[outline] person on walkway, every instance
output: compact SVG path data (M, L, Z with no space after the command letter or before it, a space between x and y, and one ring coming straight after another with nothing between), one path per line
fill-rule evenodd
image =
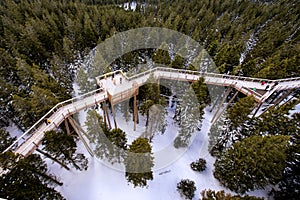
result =
M268 84L265 89L266 90L268 90L270 86Z
M49 118L46 118L45 121L48 126L51 122Z

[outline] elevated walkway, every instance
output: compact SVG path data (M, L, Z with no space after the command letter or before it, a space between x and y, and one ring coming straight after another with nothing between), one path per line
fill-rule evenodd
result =
M114 105L132 97L135 95L139 87L145 83L152 73L156 78L183 81L195 81L204 76L206 84L234 87L237 90L247 95L251 95L252 94L257 102L263 102L276 91L298 88L300 87L300 78L295 78L275 80L259 79L255 78L243 77L210 73L205 73L196 71L182 70L170 68L157 67L130 77L128 77L121 71L117 71L106 74L95 78L100 88L96 90L58 104L54 107L20 137L9 147L4 152L10 150L14 145L19 144L14 153L26 156L31 154L43 140L45 132L56 129L65 119L81 110L88 108L105 101L108 100ZM45 122L46 117L50 119L51 122L48 126Z
M105 88L107 92L111 99L111 103L115 104L132 97L137 87L143 86L152 73L155 77L159 79L164 79L182 81L187 81L191 82L196 81L201 77L205 77L205 83L213 85L228 86L232 87L246 95L250 95L252 94L257 102L263 102L267 99L276 91L286 90L300 87L300 78L294 78L274 80L254 78L235 76L231 75L227 75L212 73L207 73L196 71L184 70L169 68L161 67L157 67L138 74L130 77L128 77L120 70L97 77L96 78L98 86Z

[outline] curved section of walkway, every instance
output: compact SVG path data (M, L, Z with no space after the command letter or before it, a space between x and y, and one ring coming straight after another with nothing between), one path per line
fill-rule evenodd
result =
M300 78L292 78L288 79L272 80L252 78L201 72L195 71L175 69L171 68L158 67L130 77L128 77L121 71L116 71L97 77L96 76L97 83L101 88L72 99L59 103L53 108L3 152L9 151L14 145L19 144L17 148L14 152L25 156L30 155L41 143L44 137L45 132L56 129L67 117L82 110L93 106L108 99L114 104L121 102L133 96L137 88L143 85L152 73L157 78L184 81L195 81L204 76L206 84L230 86L247 95L254 95L257 102L264 102L274 91L298 88L300 87ZM52 122L48 125L44 122L47 117Z

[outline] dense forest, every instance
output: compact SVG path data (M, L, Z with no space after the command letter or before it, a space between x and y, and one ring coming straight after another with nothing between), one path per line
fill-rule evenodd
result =
M246 0L242 1L231 0L221 1L179 1L166 1L162 3L155 1L137 1L136 11L126 10L119 6L124 1L37 1L8 1L2 1L0 6L1 16L0 24L1 78L0 82L1 92L1 125L7 125L9 119L13 121L21 128L25 129L42 116L47 110L60 101L67 99L72 95L72 82L75 78L77 67L74 63L87 55L90 50L110 36L116 33L139 27L164 27L181 32L191 37L203 45L215 62L220 72L273 79L299 76L299 8L299 1L250 1Z
M220 73L272 79L276 79L300 76L300 2L296 0L223 0L191 0L187 1L175 0L136 0L136 10L124 9L124 0L5 0L0 2L0 114L0 127L7 127L10 121L14 122L21 130L25 130L32 125L50 109L59 102L71 98L74 94L73 85L82 60L99 44L116 33L140 27L162 27L174 30L190 36L205 48L214 61ZM283 108L274 108L259 119L251 119L248 115L254 103L253 98L241 98L221 119L226 123L212 128L210 139L211 153L217 157L215 176L224 185L234 191L243 193L251 189L264 188L265 185L280 183L275 198L296 198L299 193L299 174L296 173L299 169L299 113L287 118L289 110L298 103L294 101ZM234 159L233 155L240 155L241 149L249 149L245 153L245 158L260 145L270 146L275 143L279 145L270 152L262 151L256 156L260 158L265 156L280 155L272 160L279 165L274 166L270 162L267 169L276 168L276 170L259 171L259 177L244 177L240 177L246 184L242 187L236 186L229 176L241 175L227 173L232 167L225 162L231 159L238 167L239 161ZM133 60L147 58L174 67L189 68L186 61L179 57L172 58L166 52L152 49L129 53L115 62L124 68L133 67L139 62ZM17 168L37 160L42 165L30 180L38 180L42 189L49 192L49 197L63 198L52 189L42 184L44 182L59 183L49 176L44 177L47 168L39 157L32 156L23 162L14 164ZM239 138L229 142L218 139L219 135L229 138ZM70 139L73 154L75 146L74 141ZM1 130L1 138L8 134ZM178 147L186 141L178 140ZM275 173L274 177L267 177L270 172ZM2 150L9 145L1 144ZM244 115L238 116L242 108ZM209 100L205 99L201 101L207 104ZM74 164L72 155L69 162ZM258 141L256 145L252 141Z

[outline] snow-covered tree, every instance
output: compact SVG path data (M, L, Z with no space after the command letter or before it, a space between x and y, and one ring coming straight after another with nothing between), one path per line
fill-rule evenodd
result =
M215 156L219 155L222 151L228 148L233 144L238 141L240 141L246 137L250 136L250 132L245 131L247 126L245 124L250 121L251 118L249 116L254 106L255 101L253 96L248 96L238 100L232 107L228 109L228 111L222 114L219 118L212 126L210 130L209 137L209 150L212 155Z
M79 68L77 75L77 76L76 80L80 88L80 92L83 94L91 91L96 89L95 80L90 78L87 73L83 68Z
M167 124L166 121L165 117L167 113L165 108L159 104L155 104L157 105L152 105L149 110L149 118L148 123L146 127L146 131L145 134L147 138L148 138L151 142L155 134L159 133L163 134L165 132Z
M71 136L61 132L51 131L47 131L45 135L43 142L44 147L42 148L55 158L61 161L62 163L66 164L70 164L74 166L77 170L87 170L88 166L88 161L86 157L82 154L80 153L76 153L77 146L73 136Z
M210 190L204 190L201 192L202 200L263 200L264 198L257 197L253 196L243 195L244 196L236 195L232 196L232 194L228 193L227 192L226 194L224 190L220 191L216 191L212 190L208 189Z
M151 141L155 134L160 133L164 133L166 126L166 121L165 117L167 113L165 107L166 106L165 99L164 97L160 98L160 87L156 79L152 73L149 78L147 80L146 84L141 87L139 91L139 95L138 97L140 100L140 111L142 115L146 115L146 130L145 134L147 138Z
M270 184L276 184L281 180L285 166L285 161L287 156L286 151L288 146L289 136L252 136L247 138L246 138L240 142L237 142L230 148L218 157L214 165L215 167L214 176L226 187L238 193L244 193L251 190L261 189Z
M198 171L200 172L205 170L206 168L206 160L202 158L198 159L198 160L191 163L190 166L194 171Z
M195 96L195 94L192 88L189 88L182 98L181 104L177 106L176 110L177 116L175 116L176 120L179 124L179 132L177 136L174 141L174 147L179 148L188 146L190 139L194 133L197 127L198 128L199 127L201 120L202 122L203 111L202 109L202 114L199 109L199 105Z
M188 199L192 200L195 194L196 189L195 182L191 180L187 179L183 179L178 183L177 184L177 189L180 193L182 197L183 196L187 199Z
M119 163L123 161L125 155L125 151L127 148L127 140L125 132L120 129L115 129L109 130L107 126L105 125L101 116L94 110L89 110L88 112L87 119L85 123L87 127L88 137L91 143L95 144L94 148L94 152L96 156L102 159L106 159L112 163L117 162Z
M152 168L154 166L152 148L147 138L137 138L137 139L133 141L129 148L125 161L126 173L125 172L126 179L134 185L134 187L138 186L140 187L144 187L147 185L147 181L148 181L153 179L153 175Z
M0 152L2 152L12 144L16 139L16 137L10 137L10 136L9 132L5 131L5 129L0 129Z
M291 135L291 139L289 143L289 148L287 151L288 155L287 156L286 162L286 166L284 170L283 177L280 181L277 188L274 191L274 198L279 200L288 199L298 199L300 194L300 139L300 115L299 113L295 113L292 118L292 119L295 123L296 131Z
M3 166L1 161L1 166L4 170L8 169L7 173L3 174L0 178L0 197L7 199L64 199L60 193L54 190L53 186L62 185L53 175L47 173L47 164L42 160L40 156L36 154L32 154L25 158L18 157L10 152L6 153L7 160L11 161L10 163L6 162Z

